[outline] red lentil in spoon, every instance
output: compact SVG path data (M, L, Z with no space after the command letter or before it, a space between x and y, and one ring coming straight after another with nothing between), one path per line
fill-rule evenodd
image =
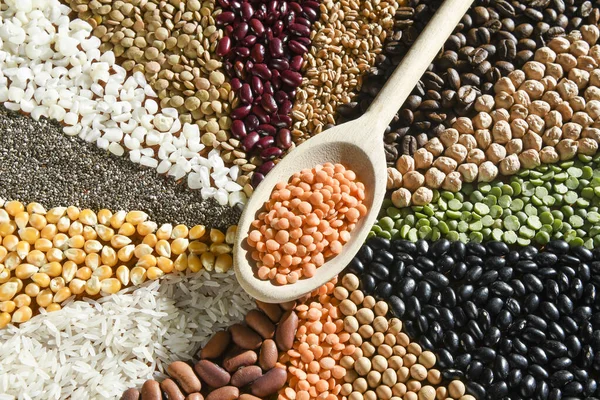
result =
M247 240L249 245L253 248L252 257L257 263L257 276L263 280L272 280L281 285L294 283L303 277L309 278L315 275L317 269L324 264L327 259L340 253L344 244L349 241L351 232L360 218L368 212L363 202L365 195L364 183L356 181L356 174L342 165L327 163L311 169L305 169L293 175L288 183L281 182L277 184L264 208L253 223Z

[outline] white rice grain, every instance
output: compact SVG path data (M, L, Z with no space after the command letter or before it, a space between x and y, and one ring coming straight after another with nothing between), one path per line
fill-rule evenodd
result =
M149 282L135 289L126 289L115 295L96 300L86 299L79 301L70 300L60 311L49 313L44 312L18 327L10 325L0 333L0 400L19 399L116 399L127 388L140 385L148 378L161 376L171 361L191 359L212 334L242 319L246 312L254 307L253 300L240 288L232 271L224 274L202 272L195 274L165 276L161 281Z

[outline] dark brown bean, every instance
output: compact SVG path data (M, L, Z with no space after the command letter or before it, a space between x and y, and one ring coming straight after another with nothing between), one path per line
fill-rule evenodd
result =
M239 398L239 389L234 386L226 386L215 390L208 394L205 400L234 400Z
M259 309L263 311L269 318L273 323L278 323L281 318L283 311L280 306L276 304L266 303L257 300L256 303Z
M201 360L195 364L194 369L200 378L206 383L210 386L214 388L218 388L226 385L229 383L231 376L226 370L219 366L208 360Z
M137 400L140 398L140 394L138 390L135 388L129 388L131 389L127 389L122 395L120 400Z
M175 382L171 379L167 378L160 383L161 390L167 395L168 400L185 400L185 397Z
M259 364L262 369L266 371L274 368L277 362L278 356L278 352L277 347L274 341L270 339L266 339L261 346L259 357Z
M297 304L297 301L293 300L295 301L290 301L282 303L279 305L283 310L287 311L291 310L295 308ZM277 322L279 322L278 320Z
M276 343L278 348L282 351L287 351L291 349L293 345L296 330L298 326L298 318L296 314L292 309L283 315L277 327L275 338Z
M231 384L235 386L240 388L245 386L255 381L262 376L262 371L260 367L254 365L252 366L248 366L240 369L232 376L231 380Z
M160 385L157 381L153 380L148 380L142 385L141 392L141 400L162 400L162 395Z
M207 343L201 351L200 356L203 359L212 359L220 357L229 345L231 340L231 334L227 331L220 331L215 334Z
M234 343L243 349L249 349L251 350L259 348L262 342L261 336L253 330L247 326L240 324L233 324L229 329Z
M224 368L231 373L235 372L238 368L247 366L252 365L256 363L258 358L256 352L250 350L247 351L243 352L225 360L223 363Z
M200 393L191 393L193 394L189 394L185 399L186 400L204 400L204 398L202 394Z
M190 393L199 392L201 389L201 383L195 374L191 366L184 362L180 361L176 361L167 366L167 373L178 382L181 387L185 393Z
M274 337L275 326L264 313L260 311L255 309L248 312L245 318L246 323L253 329L265 339Z
M281 368L274 368L269 371L256 380L251 386L251 391L253 395L263 398L271 395L275 393L284 386L287 379L287 373L285 369Z

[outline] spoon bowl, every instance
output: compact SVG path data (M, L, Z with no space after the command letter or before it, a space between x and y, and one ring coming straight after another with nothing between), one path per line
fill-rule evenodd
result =
M254 298L269 303L281 303L296 299L314 290L327 282L342 271L360 249L376 219L385 194L387 181L386 160L383 145L383 134L388 124L402 105L445 41L474 0L445 0L425 29L417 39L366 112L360 118L334 127L308 140L292 151L272 169L248 201L240 219L234 245L234 267L239 284ZM269 198L276 184L280 182L287 183L293 174L304 169L310 169L327 162L338 163L355 172L358 180L365 185L365 197L364 203L368 211L359 221L350 235L350 240L344 245L341 253L331 258L318 268L313 277L301 279L294 284L278 285L270 281L259 279L256 273L255 262L251 257L251 252L246 240L252 223Z
M336 275L349 263L364 242L372 225L375 221L385 194L387 178L385 156L380 137L375 134L376 138L367 143L349 139L359 139L361 135L353 135L351 130L369 128L362 118L332 128L321 135L315 136L299 147L309 147L310 151L293 151L274 167L261 183L246 205L238 225L235 247L234 263L237 278L243 288L256 299L269 303L289 301L298 298L331 280ZM251 257L251 250L246 240L252 222L265 203L269 199L275 185L280 182L288 182L293 174L303 169L310 169L327 162L338 163L355 172L358 181L365 185L365 198L363 202L367 208L368 214L360 219L352 232L350 240L344 245L342 253L326 261L311 278L304 278L295 283L281 286L259 278L256 274L255 262Z

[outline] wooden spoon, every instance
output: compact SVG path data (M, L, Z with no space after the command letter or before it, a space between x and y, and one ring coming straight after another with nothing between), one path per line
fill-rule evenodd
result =
M236 235L234 251L234 266L237 278L242 287L253 297L264 302L279 303L296 299L328 282L345 268L361 247L377 217L386 191L387 169L383 145L383 135L386 128L469 7L473 0L445 0L442 5L410 49L364 115L357 119L334 127L310 139L296 148L272 169L250 198L241 217ZM256 218L258 212L269 198L275 185L280 182L287 182L294 173L326 162L339 163L355 172L359 181L364 182L366 195L365 204L369 211L359 222L351 233L351 240L343 246L342 253L330 259L318 269L313 277L300 279L297 283L280 286L256 277L255 261L250 257L249 247L246 241L252 221Z

